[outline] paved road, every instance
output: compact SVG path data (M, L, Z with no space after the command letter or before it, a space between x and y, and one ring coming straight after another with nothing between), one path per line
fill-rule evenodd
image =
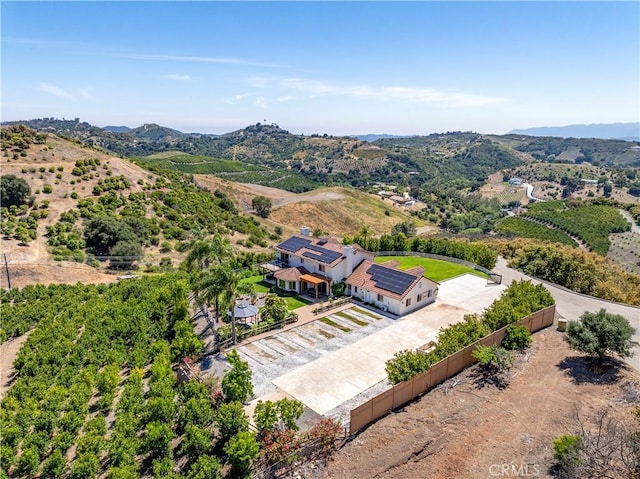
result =
M631 232L635 233L636 234L640 234L640 225L636 224L632 216L628 211L621 209L619 210L622 215L631 225Z
M636 344L634 348L635 355L628 359L627 363L635 369L640 371L640 308L606 301L576 293L545 283L545 285L556 300L556 308L557 314L563 318L570 320L578 319L585 311L596 312L603 308L612 313L621 315L628 319L633 327L637 330L633 338ZM542 282L507 267L505 258L499 257L497 264L493 271L503 276L503 284L508 286L514 280L528 279L537 284Z

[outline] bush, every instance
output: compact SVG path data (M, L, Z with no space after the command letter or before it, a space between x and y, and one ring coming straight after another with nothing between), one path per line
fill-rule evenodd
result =
M631 350L631 340L635 330L624 316L607 313L605 309L601 309L598 313L585 312L581 317L581 321L570 321L567 330L567 340L572 348L597 358L601 363L609 354L616 354L622 357L629 357L633 354Z
M478 362L481 367L489 372L498 372L510 369L513 363L513 354L503 348L495 346L478 346L472 353L472 355Z
M517 325L509 324L506 329L506 335L501 344L506 350L511 350L526 349L531 344L532 340L530 331L525 327L521 325Z
M403 350L396 353L393 358L387 361L385 368L389 380L393 385L410 379L420 373L428 370L431 365L430 357L426 354L420 351Z
M573 471L581 463L581 453L583 442L582 436L578 435L563 435L553 440L554 457L563 476L567 477L571 477Z
M251 433L246 431L242 431L232 438L225 447L224 450L227 455L233 471L242 476L248 475L252 463L258 456L260 448L255 436Z

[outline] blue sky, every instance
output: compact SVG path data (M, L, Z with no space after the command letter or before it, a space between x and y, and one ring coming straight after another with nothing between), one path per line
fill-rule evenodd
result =
M44 117L77 118L99 126L156 123L186 132L225 133L259 122L275 123L293 133L361 134L366 133L420 134L458 130L497 133L527 127L640 121L640 2L99 2L1 2L2 121Z

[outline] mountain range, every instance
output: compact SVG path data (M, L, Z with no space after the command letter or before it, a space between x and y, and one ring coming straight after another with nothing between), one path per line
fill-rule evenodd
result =
M634 122L632 123L592 124L577 124L564 126L550 127L540 127L524 129L516 129L509 132L509 134L516 134L532 136L558 137L565 138L587 138L610 139L619 139L629 141L640 141L640 122Z

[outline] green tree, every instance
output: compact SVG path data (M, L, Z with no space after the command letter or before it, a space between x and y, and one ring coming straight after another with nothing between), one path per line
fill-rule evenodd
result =
M288 308L285 299L274 294L266 295L264 306L261 312L261 317L263 320L275 323L282 322L286 317L288 313Z
M194 424L190 424L186 426L184 438L181 444L180 449L182 454L186 454L195 459L199 456L207 454L210 450L212 445L212 435L210 431Z
M199 297L205 302L215 301L216 305L216 314L219 315L219 305L221 301L231 306L231 316L232 336L233 344L237 344L235 309L233 306L240 295L247 294L255 294L254 286L250 283L241 283L241 277L237 271L232 270L228 264L221 264L208 271L197 284L195 288Z
M7 175L2 175L0 178L0 205L3 207L9 207L13 205L19 206L26 203L31 194L31 189L25 180L12 174Z
M497 373L510 369L513 363L513 357L511 353L502 347L492 346L483 346L481 345L473 350L472 355L478 362L479 365L489 373Z
M363 225L359 231L359 233L358 233L362 239L363 243L361 246L365 249L368 249L368 240L372 233L371 229L366 225Z
M249 424L248 419L244 411L243 404L237 401L234 401L227 404L221 404L216 411L216 420L218 425L218 429L221 439L226 442L230 438L239 432L248 430Z
M51 454L44 464L43 469L43 474L45 477L49 477L53 478L61 476L65 466L65 458L62 453L59 449L55 449Z
M221 479L221 466L217 458L212 456L206 456L202 455L192 464L186 477L188 479Z
M284 398L275 402L269 401L258 401L254 411L254 422L259 432L264 435L280 429L298 430L297 420L301 417L304 411L304 406L299 400Z
M567 328L567 340L572 348L585 353L596 358L601 362L609 355L616 354L621 357L629 357L633 354L631 350L632 344L631 339L635 332L627 319L620 315L608 313L602 308L598 313L586 312L581 316L580 321L570 321Z
M110 249L120 242L133 243L139 243L138 238L133 230L128 224L113 217L104 215L106 216L100 216L90 220L86 225L84 234L87 246L92 247L95 253L99 255L105 255L112 254ZM124 256L129 256L128 252L125 252Z
M117 242L114 246L110 248L109 253L113 257L110 262L112 267L118 269L126 269L131 267L134 262L141 259L143 255L142 247L138 241L127 240Z
M159 457L169 456L171 452L171 442L175 436L169 425L158 422L150 422L147 426L146 434L144 438L145 451L149 451L155 456L161 456Z
M227 358L232 367L225 375L222 380L221 385L225 398L228 402L234 401L245 402L249 396L253 395L253 386L251 382L252 373L247 362L242 360L235 349L227 354Z
M219 234L215 234L211 239L205 240L197 240L192 244L185 260L185 267L189 270L195 269L199 271L203 271L214 265L220 264L223 260L227 260L233 255L233 250L228 241Z
M391 235L396 235L402 233L407 237L405 238L410 238L415 236L417 232L415 221L409 219L404 221L393 226L391 231Z
M21 454L18 458L17 467L17 471L20 476L27 477L31 477L37 470L40 462L39 457L39 453L35 447L30 447L24 449Z
M227 455L233 471L241 477L249 477L252 462L258 457L260 448L256 438L253 434L247 431L241 431L229 441L224 450Z
M269 215L273 205L271 199L264 196L257 196L252 199L252 206L258 215L263 218L267 218Z

